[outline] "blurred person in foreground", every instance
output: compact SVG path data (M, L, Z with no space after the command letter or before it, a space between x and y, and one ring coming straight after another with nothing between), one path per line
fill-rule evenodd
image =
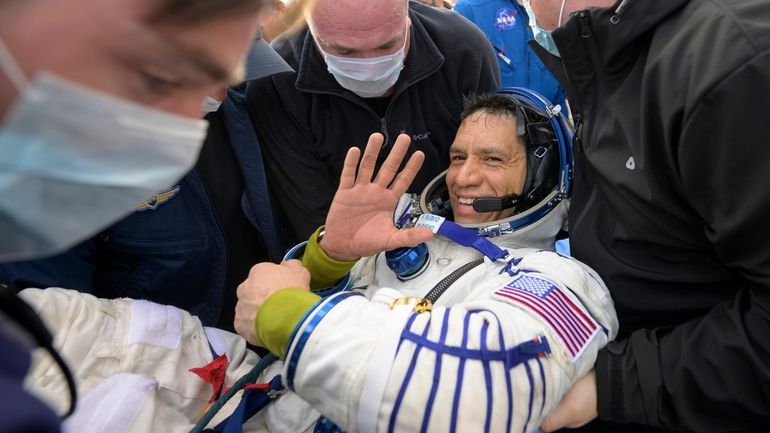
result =
M0 217L0 260L11 261L40 257L65 250L129 213L135 205L177 181L195 162L206 131L206 122L199 119L203 97L223 86L240 80L238 69L247 45L254 35L263 1L225 0L191 2L174 0L113 1L71 0L8 1L0 2ZM0 408L0 432L54 432L60 430L60 421L50 409L22 389L22 381L30 361L27 336L52 351L50 336L30 309L14 295L12 288L0 288L0 342L5 349L0 365L0 392L9 397ZM75 408L75 383L67 373L70 391L67 403L70 412ZM68 371L60 356L58 362L64 372Z

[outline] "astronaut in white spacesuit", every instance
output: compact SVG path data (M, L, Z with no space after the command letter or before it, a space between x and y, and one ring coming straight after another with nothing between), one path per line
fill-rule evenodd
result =
M564 117L541 97L523 89L508 89L497 94L470 98L450 154L450 168L428 186L420 197L399 197L419 163L418 154L397 174L406 145L397 142L375 179L371 179L381 137L372 138L358 165L358 150L349 153L324 232L316 232L308 242L301 260L312 276L311 291L306 287L287 287L281 282L298 272L296 263L258 265L240 288L235 328L250 341L259 342L284 359L284 384L325 416L317 431L375 432L534 431L575 380L590 371L599 349L615 336L618 325L610 294L598 276L582 263L553 251L555 238L565 224L571 177L570 130ZM397 243L416 245L410 248L388 248Z
M240 288L235 327L250 341L262 344L284 360L271 365L256 381L266 386L278 382L289 389L242 426L245 432L405 432L534 431L575 380L590 371L598 350L614 337L618 326L611 299L601 280L584 264L553 252L555 238L564 225L571 177L570 131L565 119L541 97L523 89L509 89L498 94L471 98L451 150L451 167L419 196L402 195L422 162L418 152L398 171L410 140L400 136L375 179L371 180L381 137L373 136L358 165L358 149L350 152L323 236L318 233L289 255L301 256L306 269L293 259L281 265L258 264ZM176 308L128 299L102 300L75 291L27 289L21 293L55 332L55 342L75 374L83 400L65 429L80 432L188 432L212 397L250 370L259 359L238 336L202 326L196 318ZM38 354L26 383L29 388L63 411L67 386L54 362ZM213 386L187 370L216 365L212 359L227 354L227 361ZM215 426L234 410L238 397L208 425Z

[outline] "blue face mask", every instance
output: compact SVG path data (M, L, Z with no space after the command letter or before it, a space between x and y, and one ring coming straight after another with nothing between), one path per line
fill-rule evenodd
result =
M533 32L533 37L535 41L550 53L556 56L560 57L560 54L551 34L551 31L542 29L537 22L534 12L531 7L530 0L524 0L523 5L529 17L529 24ZM563 11L567 0L562 0L557 27L561 26Z

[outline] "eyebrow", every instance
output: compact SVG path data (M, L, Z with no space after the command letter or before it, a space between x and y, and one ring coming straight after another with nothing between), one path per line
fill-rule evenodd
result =
M474 153L488 154L493 153L502 153L499 147L491 146L480 146L474 150ZM460 152L467 152L464 146L459 146L451 145L449 151Z

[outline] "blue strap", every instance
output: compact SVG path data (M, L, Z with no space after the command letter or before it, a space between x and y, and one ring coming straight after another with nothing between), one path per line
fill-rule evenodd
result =
M232 387L215 401L189 433L201 433L225 403L234 395L242 389L245 385L255 382L259 376L267 367L278 359L275 355L269 353L264 357L246 374L236 381Z
M454 222L449 220L444 220L438 228L437 233L455 242L460 245L473 248L477 250L493 261L504 259L508 255L507 251L497 246L486 238L478 235L474 231L461 226Z
M284 389L280 376L276 376L270 381L270 385L267 391L252 389L245 390L241 400L233 413L214 428L205 430L204 433L243 433L243 424L247 421L263 408L276 396L276 392L280 391Z

